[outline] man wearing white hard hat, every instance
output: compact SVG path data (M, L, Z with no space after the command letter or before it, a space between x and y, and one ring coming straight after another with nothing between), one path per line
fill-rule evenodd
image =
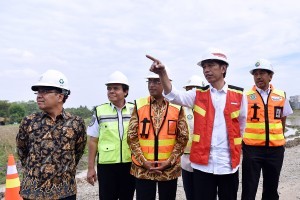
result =
M277 190L279 181L280 172L283 165L285 137L284 137L286 117L293 113L288 100L287 101L285 92L276 88L270 83L274 74L273 66L267 59L259 59L250 71L253 76L255 84L246 94L248 103L248 113L245 132L243 138L243 150L242 173L242 200L255 200L258 185L261 172L262 170L263 180L263 188L262 199L267 200L276 200L280 198Z
M202 57L198 65L202 67L204 76L210 85L197 90L183 91L176 90L169 80L163 64L158 60L148 55L146 56L154 62L149 70L159 74L164 90L164 96L173 103L189 107L194 109L194 132L190 155L190 159L193 170L194 198L197 199L214 200L218 194L219 199L232 200L236 200L239 182L238 174L238 170L240 162L242 135L245 125L245 121L247 113L246 100L243 94L243 89L229 84L224 81L229 63L226 54L222 51L218 49L209 49Z
M172 104L165 100L162 94L163 89L158 75L151 72L147 75L148 89L151 96L137 99L135 102L135 107L130 122L128 132L128 141L132 154L132 161L131 174L135 176L136 184L136 200L156 200L156 188L158 188L159 200L176 200L177 181L181 171L180 168L180 157L182 154L188 140L188 132L184 112L181 106Z
M37 96L37 103L41 112L31 114L22 120L16 140L17 142L17 152L24 170L20 193L24 200L29 199L53 199L76 200L76 182L75 178L76 172L76 167L84 151L86 143L86 131L83 119L67 112L63 109L63 105L70 94L70 90L68 86L68 81L65 75L58 71L54 70L47 70L31 88Z
M99 187L99 194L101 200L121 199L126 200L132 200L133 198L135 188L134 177L130 175L131 159L131 153L127 141L127 131L130 118L134 104L125 101L129 91L129 83L127 78L121 71L114 71L108 78L105 84L107 88L107 95L109 102L95 107L93 116L86 133L89 135L88 152L88 165L87 180L92 186L98 179ZM95 160L97 160L97 174L95 170Z
M193 109L188 107L183 107L184 111L185 111L185 115L188 126L189 136L189 140L182 156L181 157L182 178L183 184L184 189L186 197L186 200L192 200L194 199L193 190L193 168L191 167L190 156L190 151L192 143L194 126L194 120ZM194 88L199 89L205 86L204 80L203 80L200 76L194 75L189 78L189 79L183 88L187 91L194 89Z

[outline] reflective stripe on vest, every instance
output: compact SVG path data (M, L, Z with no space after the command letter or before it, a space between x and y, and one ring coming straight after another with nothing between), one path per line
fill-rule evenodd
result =
M191 147L193 138L194 122L194 117L193 110L191 108L183 107L184 111L185 111L185 115L186 121L188 126L189 138L187 145L184 150L184 153L189 154L190 152Z
M173 150L174 146L176 142L177 130L177 123L181 107L173 104L168 103L167 113L165 113L165 119L162 125L161 125L159 133L157 135L154 133L154 129L152 123L152 119L150 118L151 114L150 97L138 99L137 98L136 103L137 111L139 123L138 130L139 144L140 142L141 149L145 158L150 161L162 161L167 160L170 156ZM132 154L132 159L135 164L141 165L134 157Z
M126 102L126 106L122 109L123 133L123 139L120 138L118 120L118 115L116 109L112 109L111 105L108 103L99 106L96 108L96 112L99 124L98 152L99 157L98 158L98 162L101 164L105 164L122 163L131 162L131 152L127 143L127 133L129 122L131 115L131 111L135 105Z
M260 94L256 90L255 86L250 90L246 93L248 102L248 113L246 127L244 135L243 140L247 145L256 146L281 146L285 144L285 138L284 138L282 122L281 120L285 101L286 100L284 91L274 89L272 85L270 85L270 92L268 98L266 106Z
M212 133L213 129L215 110L211 98L210 90L209 85L196 90L196 96L194 110L194 130L193 141L191 149L190 160L195 163L203 165L207 165L208 163L210 151ZM224 110L224 114L226 125L229 141L229 146L231 158L231 163L232 169L239 165L240 159L242 137L241 139L240 127L238 119L240 112L240 108L243 96L243 89L234 86L228 85L228 88L226 96L226 102Z

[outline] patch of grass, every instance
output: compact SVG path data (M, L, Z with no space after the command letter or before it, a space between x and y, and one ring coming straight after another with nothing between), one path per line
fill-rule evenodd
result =
M91 118L91 117L88 118L84 119L84 121L87 128L89 124L90 124Z
M0 144L0 184L5 184L6 180L7 164L8 155L13 153L15 160L18 169L18 173L21 180L22 176L22 171L20 162L16 153L16 136L18 132L19 125L6 125L4 126L0 126L0 139L1 137ZM88 151L87 144L85 149L84 154L77 167L78 171L79 172L85 169L87 169L87 159L88 155L87 153ZM84 120L89 123L90 119ZM87 123L86 126L88 125Z
M7 125L5 126L0 126L0 138L1 136L0 145L0 184L4 184L6 180L7 163L8 155L10 154L14 154L15 159L16 163L18 159L17 158L15 148L16 150L16 135L18 131L18 125Z

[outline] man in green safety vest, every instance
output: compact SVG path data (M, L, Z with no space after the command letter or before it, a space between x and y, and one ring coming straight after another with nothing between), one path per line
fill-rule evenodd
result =
M96 107L90 124L87 130L89 136L88 151L88 164L87 181L94 186L98 176L100 198L101 200L114 199L132 200L133 198L135 188L134 177L130 175L131 159L131 153L127 141L127 130L134 104L129 103L124 99L128 96L129 88L128 78L123 73L116 71L110 75L106 83L109 102ZM97 155L97 174L95 170L95 159Z

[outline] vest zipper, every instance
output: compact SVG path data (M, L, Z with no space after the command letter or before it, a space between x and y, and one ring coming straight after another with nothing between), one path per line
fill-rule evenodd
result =
M152 125L154 135L154 140L155 138L154 145L154 161L158 161L159 147L159 134L163 125L164 125L168 110L169 104L167 104L167 107L165 113L163 117L163 121L162 121L159 129L157 135L155 132L154 125L153 127ZM151 110L152 104L150 100L149 113L150 111L150 119L152 124L153 125L152 117L151 113L152 115L152 108ZM156 165L158 164L155 164L155 167L157 167Z
M262 97L258 91L257 92L260 96L262 100L264 106L264 110L265 126L265 133L266 137L265 146L268 147L269 147L270 136L269 131L269 124L268 109L268 103L269 97L272 91L271 89L268 95L266 105Z
M120 163L124 162L122 160L122 139L120 135L119 124L119 116L117 113L118 121L118 128L119 132L120 146ZM123 134L122 138L124 135L124 128L123 119L123 115L122 117L122 122ZM121 116L122 114L122 109L121 111Z

